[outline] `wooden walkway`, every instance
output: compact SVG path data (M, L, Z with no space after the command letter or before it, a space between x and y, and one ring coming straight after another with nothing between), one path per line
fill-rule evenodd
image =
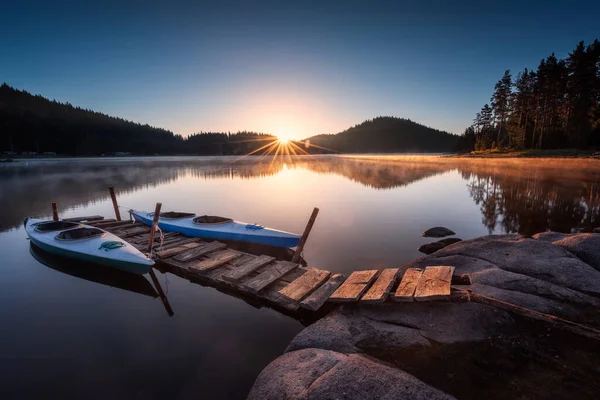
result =
M459 297L464 301L465 292L457 293L451 289L455 267L445 266L428 267L424 269L407 269L404 273L398 268L379 270L355 271L348 276L314 268L308 268L296 263L278 259L269 255L256 255L234 249L224 243L188 237L175 233L164 233L163 238L155 237L153 251L157 261L156 268L162 272L169 272L196 283L216 288L260 306L267 306L290 313L304 310L308 312L318 311L327 303L357 302L363 304L376 304L392 301L404 302L415 301L448 300ZM148 248L150 227L130 221L118 221L97 216L64 219L84 223L104 229L118 236L144 253ZM457 283L465 284L469 277L460 276Z

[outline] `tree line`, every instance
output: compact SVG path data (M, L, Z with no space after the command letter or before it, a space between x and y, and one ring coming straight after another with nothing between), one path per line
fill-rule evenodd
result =
M484 105L476 115L471 126L465 130L464 139L476 150L499 148L522 149L588 148L600 145L600 43L597 38L592 44L586 46L582 40L566 59L558 59L554 53L542 60L536 70L523 69L513 80L510 70L506 70L503 76L496 84L489 103Z
M276 140L274 135L245 131L235 133L211 132L199 132L185 138L168 130L134 122L49 99L10 87L7 83L0 85L0 152L25 153L43 153L48 152L70 156L108 155L128 153L138 155L174 155L178 154L201 155L241 155L251 153ZM466 149L470 146L464 137L424 126L408 119L392 117L379 117L365 121L337 134L312 136L307 142L301 142L303 151L310 153L357 153L376 152L381 153L404 152L449 152Z
M28 152L37 153L52 152L63 155L76 156L127 153L142 155L163 154L201 154L234 155L245 154L262 146L268 141L276 140L274 136L261 133L245 131L234 133L200 132L185 138L170 131L145 124L136 123L90 110L74 106L69 103L62 103L15 89L5 83L0 86L0 152L10 152L19 153Z

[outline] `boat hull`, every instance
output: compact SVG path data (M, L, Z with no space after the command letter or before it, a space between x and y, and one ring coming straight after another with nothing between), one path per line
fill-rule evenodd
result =
M43 233L38 233L32 225L37 221L31 221L26 224L26 230L31 242L41 249L51 254L81 261L100 265L136 274L144 274L150 272L154 262L135 249L130 248L124 251L120 249L111 250L112 254L98 248L104 242L114 240L125 242L116 236L106 232L106 237L90 239L91 240L70 243L60 242L53 238L62 231Z
M288 248L297 246L301 237L298 235L268 228L262 228L257 230L251 229L254 225L236 221L220 224L196 224L192 221L193 217L174 220L159 218L158 227L165 232L177 232L186 236L217 240L221 240L254 243L271 246ZM151 226L153 222L153 213L132 210L132 217L137 221L145 224Z

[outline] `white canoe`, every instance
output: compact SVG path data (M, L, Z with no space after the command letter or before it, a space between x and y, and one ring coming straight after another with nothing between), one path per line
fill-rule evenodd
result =
M262 244L273 246L290 248L298 245L301 236L296 234L264 227L264 226L236 221L228 218L212 216L197 216L191 213L171 212L161 213L158 223L159 228L166 232L177 232L187 236L219 240L227 240ZM131 210L132 218L151 227L153 220L154 212Z
M143 274L149 272L154 262L138 250L115 235L98 228L83 224L63 221L54 221L26 218L24 222L25 229L30 239L36 246L49 253L56 255L94 263L138 274Z

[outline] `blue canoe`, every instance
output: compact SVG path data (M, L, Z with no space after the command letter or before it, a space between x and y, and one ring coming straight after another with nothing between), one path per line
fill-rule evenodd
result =
M178 212L166 212L160 214L158 227L165 232L177 232L187 236L218 240L225 240L254 243L272 246L289 248L297 246L300 240L300 235L264 227L260 225L244 223L227 218L214 216L196 216L195 214ZM154 212L131 210L132 218L151 227L154 217Z

